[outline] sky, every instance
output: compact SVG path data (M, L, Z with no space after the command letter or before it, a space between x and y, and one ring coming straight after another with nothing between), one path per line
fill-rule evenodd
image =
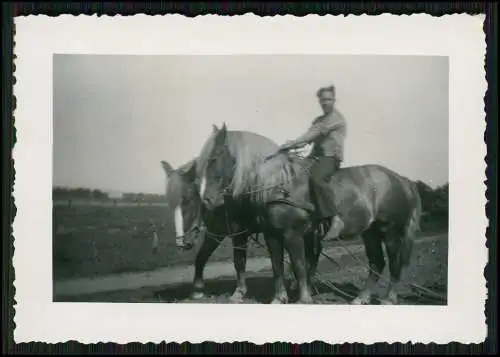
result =
M448 123L449 119L448 58L431 56L311 55L237 55L230 56L106 55L55 55L53 63L53 185L63 187L85 187L107 191L164 193L165 177L160 161L164 159L176 168L196 156L212 130L212 123L220 127L224 121L229 130L249 130L271 138L279 144L296 138L307 130L312 120L321 113L315 94L319 87L334 84L337 91L337 108L345 117L347 124L344 165L381 164L413 180L421 180L434 187L448 182Z

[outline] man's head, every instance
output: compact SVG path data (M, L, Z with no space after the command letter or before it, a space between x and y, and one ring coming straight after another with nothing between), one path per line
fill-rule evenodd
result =
M333 110L335 103L336 98L335 87L332 85L329 86L320 88L317 92L317 96L319 101L319 103L323 110L325 114L331 113Z

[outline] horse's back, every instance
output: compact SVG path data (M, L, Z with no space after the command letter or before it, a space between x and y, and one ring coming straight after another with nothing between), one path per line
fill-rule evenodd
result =
M381 165L373 164L368 164L341 168L332 178L336 189L340 196L339 200L342 201L349 197L348 201L355 200L364 204L372 213L373 219L384 221L399 221L403 224L407 222L409 216L413 214L415 210L420 210L420 199L415 183L411 180Z
M260 150L264 147L274 149L279 147L279 145L271 139L267 137L257 133L244 130L235 130L229 132L235 142L235 143L239 144L240 148L244 147L244 149L256 150Z

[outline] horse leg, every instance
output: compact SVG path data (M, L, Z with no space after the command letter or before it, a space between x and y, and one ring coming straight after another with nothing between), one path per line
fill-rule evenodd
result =
M312 298L308 288L304 244L304 236L307 231L307 224L309 217L306 211L300 210L290 206L278 204L269 206L269 217L268 221L270 226L285 233L281 236L283 245L279 244L280 254L280 270L276 271L281 276L277 276L277 279L281 279L282 274L283 256L284 251L283 246L285 246L291 261L292 270L295 274L299 285L299 302L304 303L312 303Z
M265 234L265 240L269 250L273 271L275 282L275 296L272 301L271 304L282 304L288 302L288 296L285 285L284 276L284 263L283 265L284 251L283 246L279 236L275 234L271 235L269 234Z
M195 261L195 272L193 286L194 286L194 290L192 294L192 299L199 299L204 297L204 283L203 276L204 268L210 257L223 240L226 237L210 237L204 234L203 241L201 246L196 256Z
M316 277L318 264L320 255L322 250L322 244L319 234L311 233L305 236L305 250L306 258L308 265L307 273L309 286L313 288L317 281Z
M318 261L319 257L319 253L321 250L321 242L314 233L309 233L305 236L304 243L304 247L307 270L309 288L312 288L315 283L315 279L317 268ZM298 289L299 286L298 281L297 274L294 269L296 269L292 263L291 267L293 274L291 285L291 289L294 290Z
M237 277L237 285L235 290L229 300L235 303L240 303L243 299L247 292L246 279L246 270L247 248L248 236L244 235L241 235L232 237L233 247L234 266L236 271Z
M368 277L364 287L355 299L350 303L354 305L369 304L372 296L373 290L376 286L379 280L379 276L383 271L385 267L385 261L382 246L382 241L379 232L373 227L363 233L362 237L366 252L370 269Z
M394 240L390 240L392 241L387 241L385 245L389 263L389 269L391 277L391 280L387 288L386 294L381 300L381 304L387 305L398 304L398 293L400 289L400 285L402 266L399 254L400 244Z
M402 288L402 278L403 268L407 267L408 263L404 257L404 249L408 249L406 244L412 244L408 237L399 238L403 235L399 232L392 232L386 237L385 244L386 250L388 257L391 280L384 297L382 300L382 304L399 304L399 294Z
M294 291L297 290L299 285L298 284L297 274L295 270L295 267L290 262L289 266L290 270L288 271L290 278L290 290Z
M299 303L306 304L314 303L312 299L308 284L308 278L306 266L306 261L303 238L303 230L297 229L286 229L284 236L284 244L290 257L291 263L295 272L297 280L299 284Z

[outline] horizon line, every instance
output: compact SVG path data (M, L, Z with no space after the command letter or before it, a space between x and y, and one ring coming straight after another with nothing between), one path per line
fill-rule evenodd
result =
M140 191L129 190L111 189L106 189L93 187L81 186L57 185L52 184L52 189L78 189L97 190L106 193L114 192L112 193L131 194L147 194L160 195L164 195L164 192ZM434 189L441 187L449 183L449 179L441 184L432 185L427 181L420 179L410 179L414 182L420 181L426 184L430 187Z

